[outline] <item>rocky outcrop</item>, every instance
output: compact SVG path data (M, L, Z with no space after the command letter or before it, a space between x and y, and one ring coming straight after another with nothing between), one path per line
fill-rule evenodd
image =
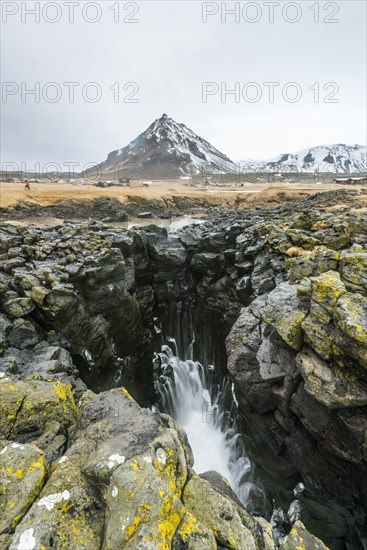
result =
M316 535L333 549L359 550L365 542L367 390L367 346L365 265L367 224L365 216L352 213L328 214L313 210L298 216L295 205L274 210L222 213L219 218L170 234L154 225L134 230L114 229L99 223L65 224L51 228L2 226L0 288L0 389L3 400L0 419L0 470L5 479L2 504L5 512L0 541L4 548L32 547L89 548L273 548L272 529L265 519L252 517L217 484L197 476L192 469L192 457L184 434L171 418L138 407L156 403L152 352L165 336L176 336L182 357L191 353L206 364L214 363L213 382L219 382L228 371L234 384L244 441L270 502L286 511L294 500L292 489L301 481L305 487L297 504L300 514L289 513L284 536L275 540L286 549L297 548L305 539L306 548L323 548ZM203 505L203 490L216 505ZM15 506L13 496L18 490L25 496Z
M21 395L19 409L2 411L2 418L12 423L11 432L4 431L0 443L1 505L0 546L11 550L26 548L114 549L119 548L166 550L170 548L216 549L225 540L227 548L239 548L238 544L246 540L246 548L257 550L273 547L270 525L249 516L241 505L216 492L207 481L200 480L192 470L193 458L185 434L170 417L141 408L124 388L118 388L96 394L86 389L78 398L72 387L60 382L50 383L47 391L36 373L30 371L22 386L31 390L27 396ZM2 395L12 395L20 383L15 375L2 376ZM64 367L64 375L73 377L71 364L60 361ZM208 499L212 502L216 505L209 510L203 505ZM200 492L195 486L200 482Z
M130 243L128 237L115 243L107 236L102 236L97 225L88 226L66 224L44 231L32 227L25 229L8 226L2 230L3 242L3 270L1 284L1 302L7 317L4 321L4 345L7 349L6 356L21 364L23 360L15 350L31 348L45 340L50 341L55 340L67 347L82 377L91 388L100 389L113 386L118 380L136 394L138 388L148 402L154 394L151 377L146 375L150 367L151 346L145 335L149 323L145 321L135 292L129 292L129 286L135 284L135 277L131 282L131 264L125 260L121 249L126 251ZM144 374L147 381L146 387L141 391ZM15 253L17 260L16 266L12 259Z
M289 536L286 541L281 547L284 550L327 550L327 548L322 542L322 541L313 536L306 530L304 525L298 520L293 526Z
M0 536L0 546L6 548L146 548L216 548L225 531L244 532L250 548L259 549L259 533L271 526L253 520L250 527L244 524L245 512L240 504L229 503L236 519L222 519L221 531L213 531L211 520L202 512L197 516L191 509L202 495L191 496L189 508L185 503L183 491L195 474L192 470L193 460L186 436L171 418L141 408L121 385L126 385L143 404L154 401L152 354L155 310L173 301L176 312L196 285L190 267L192 253L178 237L171 237L154 226L142 231L115 231L94 223L77 225L67 224L48 229L3 226L0 299L2 308L1 323L0 389L2 397L0 424L0 467L3 490L0 504L3 511ZM192 300L204 300L210 292L213 318L228 307L227 286L211 289L212 279L206 274L206 282ZM220 270L213 271L212 278L225 273L224 257L219 254ZM211 491L209 483L202 481L204 490ZM225 244L213 239L213 247ZM187 323L187 335L194 325ZM226 507L222 496L218 506Z
M366 290L363 285L366 218L355 221L344 217L337 219L312 212L300 217L282 231L269 231L263 249L285 263L287 281L279 283L270 292L262 293L243 310L227 338L228 368L235 384L247 450L263 470L262 479L278 502L290 501L287 493L297 481L302 481L307 489L301 496L302 518L310 530L335 548L344 548L343 538L349 540L348 548L359 548L365 544L365 533L367 497L366 473L367 383L366 359L367 349L367 313ZM295 548L297 534L290 536L285 548ZM276 480L283 480L278 488Z

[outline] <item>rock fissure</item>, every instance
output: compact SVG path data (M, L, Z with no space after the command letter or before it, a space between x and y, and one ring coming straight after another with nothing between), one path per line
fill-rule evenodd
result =
M152 366L153 353L170 337L175 337L181 357L193 356L207 366L214 364L213 383L219 384L229 374L238 404L238 422L245 446L255 466L255 477L263 487L273 516L273 533L276 546L293 550L299 538L310 537L307 548L324 547L304 531L304 525L333 549L359 550L366 542L367 378L367 288L364 274L367 226L365 214L311 211L306 214L281 207L273 210L222 213L217 219L170 234L152 225L143 229L121 230L96 223L78 224L68 223L52 228L2 226L4 270L0 272L1 330L0 385L5 396L0 425L3 446L11 441L37 450L39 466L26 465L29 471L41 471L42 486L37 476L24 488L30 506L12 516L12 497L5 494L3 501L10 527L0 538L5 548L16 548L29 528L40 547L49 548L51 539L61 547L113 549L117 548L274 548L270 524L263 520L268 538L259 540L257 519L250 525L238 503L229 505L226 497L210 507L200 504L202 491L216 502L211 483L198 477L192 470L192 455L185 435L173 419L137 406L157 405L156 380L160 370ZM293 501L301 511L280 521L275 502L286 512ZM22 480L5 469L4 474L14 488ZM38 505L39 500L61 494L46 508ZM49 478L42 474L43 460L50 464ZM295 499L293 489L298 482L305 486ZM158 458L146 449L163 449ZM126 387L131 396L118 387Z

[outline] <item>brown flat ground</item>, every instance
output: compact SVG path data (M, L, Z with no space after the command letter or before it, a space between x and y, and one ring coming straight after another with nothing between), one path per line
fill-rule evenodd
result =
M98 197L113 197L118 199L123 203L130 202L133 197L139 197L147 199L168 199L175 196L179 196L194 199L205 200L208 204L226 207L233 205L240 198L241 202L251 206L282 202L318 192L345 189L361 189L363 186L346 186L329 183L289 183L261 184L254 183L243 187L216 187L200 188L188 185L179 180L175 181L154 181L147 187L141 184L132 183L132 187L117 187L99 188L93 185L83 184L49 183L31 183L31 191L24 191L24 183L16 183L0 182L0 208L10 207L21 201L41 206L54 204L66 199L92 199Z

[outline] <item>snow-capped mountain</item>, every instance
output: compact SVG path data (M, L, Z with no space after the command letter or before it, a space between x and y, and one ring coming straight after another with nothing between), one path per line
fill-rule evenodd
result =
M287 153L279 155L273 159L262 161L248 160L240 161L243 172L245 167L248 172L254 171L255 172L267 171L276 172L308 172L312 173L319 172L339 173L343 174L350 173L363 173L367 172L367 159L366 146L358 145L335 144L333 145L321 145L303 149L294 153Z
M204 173L232 172L236 169L235 165L227 156L216 149L208 142L197 135L183 124L175 121L164 113L160 118L155 120L147 129L125 147L111 152L105 161L97 166L97 170L106 176L111 175L115 179L125 176L144 178L176 178Z

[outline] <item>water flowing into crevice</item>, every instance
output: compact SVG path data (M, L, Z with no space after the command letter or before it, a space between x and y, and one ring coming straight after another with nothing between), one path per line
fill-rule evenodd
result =
M248 497L252 474L250 461L246 454L241 437L236 424L237 406L231 381L226 377L220 385L213 382L216 378L214 365L203 365L192 359L193 341L187 352L188 359L183 360L178 355L176 341L172 338L167 338L167 344L163 345L160 352L155 355L155 367L158 372L156 387L160 397L160 405L162 410L172 416L186 431L194 456L194 468L197 473L202 473L209 470L215 470L228 479L231 486L243 504L248 504Z

